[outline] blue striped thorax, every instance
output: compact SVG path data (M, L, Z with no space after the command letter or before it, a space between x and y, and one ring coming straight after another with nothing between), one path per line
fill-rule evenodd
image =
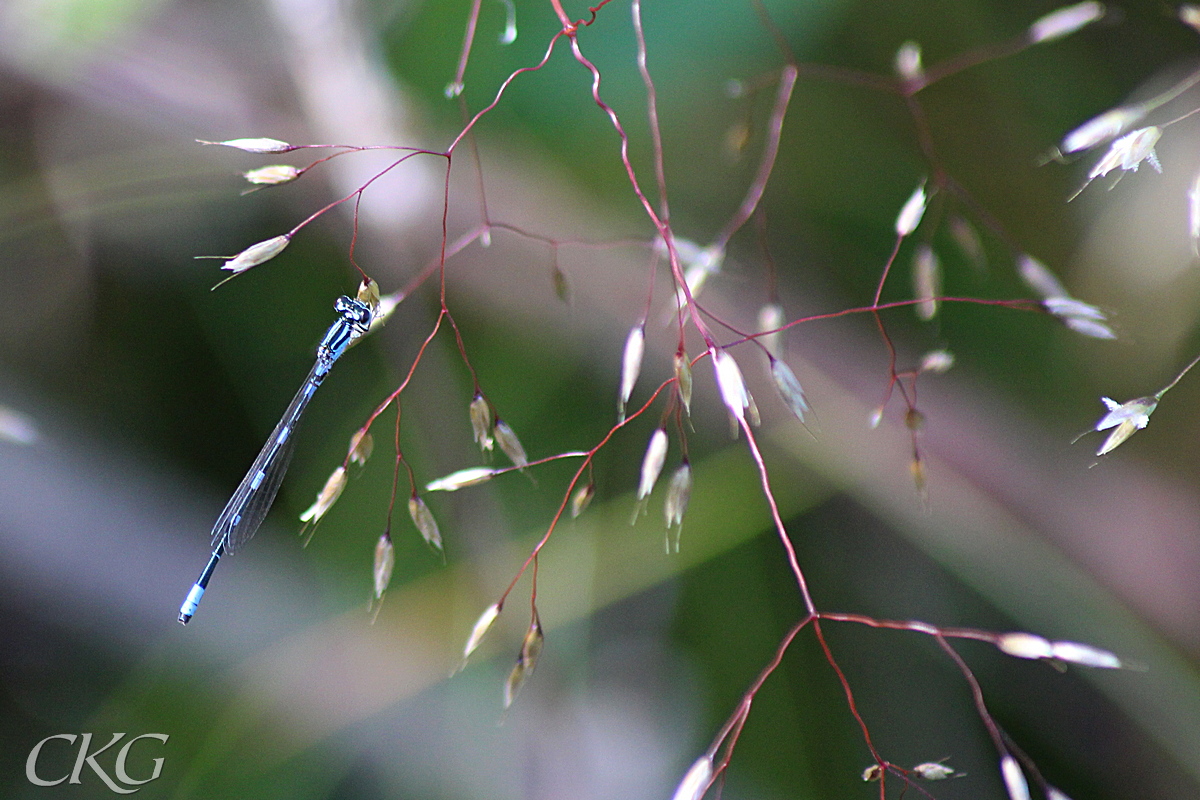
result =
M340 357L354 340L366 333L369 328L373 314L371 307L359 300L342 295L335 303L335 309L341 318L328 330L317 351L318 358L328 366Z

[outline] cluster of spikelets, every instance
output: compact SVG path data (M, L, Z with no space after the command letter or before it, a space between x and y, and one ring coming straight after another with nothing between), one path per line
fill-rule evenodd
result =
M1133 128L1153 113L1200 82L1200 71L1194 71L1166 90L1144 101L1126 104L1107 110L1069 132L1063 139L1055 155L1082 153L1108 145L1106 149L1088 172L1086 180L1072 199L1094 180L1118 169L1117 181L1126 172L1136 172L1143 161L1161 174L1162 168L1155 149L1166 127L1194 115L1199 109L1193 109L1164 122ZM1098 456L1106 455L1147 424L1162 397L1196 365L1199 358L1190 363L1166 386L1154 394L1119 403L1107 397L1100 398L1108 411L1093 427L1094 431L1112 430L1096 452ZM1111 335L1099 310L1064 296L1055 301L1059 314L1073 315L1066 323L1086 334L1099 323ZM1194 254L1200 257L1200 172L1192 180L1187 196L1188 204L1189 233ZM1180 21L1200 33L1200 6L1185 3L1177 10ZM1033 285L1062 289L1048 272L1030 264L1027 279ZM1049 309L1052 300L1048 299L1044 301Z
M958 630L957 635L989 642L1006 654L1018 658L1042 660L1058 665L1072 664L1098 669L1119 669L1132 667L1111 652L1090 645L1067 641L1051 641L1039 636L1023 632L1012 632L997 634L981 631ZM1069 800L1067 795L1044 780L1033 764L1026 759L1026 770L1013 753L1003 749L999 764L999 770L1011 800L1031 800L1031 794L1026 774L1027 768L1041 786L1047 800ZM866 782L879 782L890 772L910 784L912 780L937 781L966 775L942 763L947 759L934 762L925 762L908 769L886 762L874 763L864 769L860 777ZM700 800L712 785L719 770L715 745L694 762L676 788L672 800ZM950 633L924 623L912 622L901 626L917 632L944 636Z
M1137 171L1142 162L1162 171L1154 148L1168 123L1132 128L1200 78L1193 77L1150 101L1109 110L1067 134L1059 149L1061 154L1081 153L1108 144L1108 148L1089 171L1084 186L1115 171ZM512 467L475 466L426 482L425 491L456 491L530 464L517 435L480 392L475 394L468 408L475 440L485 454L497 447L512 461ZM1017 273L1038 296L1041 307L1077 333L1100 339L1116 338L1101 309L1070 296L1048 267L1026 253L1016 257ZM974 638L987 638L1009 656L1102 668L1127 667L1112 653L1074 642L1053 642L1029 633L981 634ZM786 324L781 307L772 302L760 309L758 344L766 355L771 381L786 407L803 423L810 408L800 381L781 357L779 337ZM746 386L739 364L726 348L709 342L705 355L711 359L716 384L735 433L758 423L758 410ZM1199 361L1199 357L1157 394L1121 403L1103 397L1108 413L1093 426L1096 431L1112 430L1097 454L1105 455L1147 424L1161 397ZM300 516L306 525L318 523L340 496L349 478L348 467L365 464L372 451L371 433L364 427L352 437L345 461L333 471L313 505ZM685 286L678 290L677 307L683 309L700 291L707 278L721 269L724 247L702 248L679 238L672 243L683 268ZM931 320L938 312L941 290L941 263L931 245L921 243L913 251L914 309L921 320ZM1030 45L1061 38L1104 16L1103 3L1082 2L1055 11L1034 22L1025 33ZM686 452L667 482L663 513L668 533L667 550L679 550L679 535L694 481ZM535 607L515 663L504 686L504 705L507 709L535 669L545 638ZM651 434L641 463L635 517L643 511L664 469L669 449L667 426L661 423ZM624 347L618 397L618 427L626 422L626 407L639 378L645 349L646 320L631 328ZM253 245L226 259L222 267L232 278L281 254L304 223L297 228ZM694 762L675 791L674 800L700 800L725 766L715 766L715 748ZM862 774L864 781L882 780L887 772L908 779L934 781L963 775L941 762L926 762L907 769L885 763L872 764ZM919 229L930 195L922 180L901 209L894 224L899 243ZM909 41L899 48L894 66L908 92L918 91L926 82L919 46ZM373 603L380 603L389 584L395 559L389 524L375 548ZM431 548L442 551L442 535L429 508L414 488L407 506L414 526ZM306 167L269 165L243 173L253 190L295 181L320 161ZM690 414L693 359L681 350L674 357L672 399ZM1011 800L1028 800L1030 792L1023 767L1011 753L1002 752L999 767ZM504 600L489 605L475 623L461 654L464 666L501 614ZM207 143L263 154L285 153L304 148L274 139L240 139ZM951 219L950 232L967 257L978 262L983 257L979 236L965 219ZM1200 243L1200 174L1189 193L1191 236ZM927 354L918 371L941 372L950 367L954 358L943 350ZM571 495L570 512L580 515L595 495L595 485L590 480ZM375 295L380 310L373 324L382 324L403 297ZM1200 8L1186 4L1179 10L1181 20L1200 31ZM1064 800L1065 795L1053 787L1043 786L1049 800ZM919 423L919 414L910 408L913 428Z
M1166 90L1146 100L1109 109L1068 132L1051 155L1056 158L1105 148L1088 171L1085 181L1070 199L1075 197L1094 181L1116 171L1118 181L1125 172L1136 172L1143 163L1161 173L1163 168L1155 149L1165 129L1199 111L1195 108L1165 122L1134 127L1200 82L1200 72L1193 72ZM1099 339L1117 338L1100 308L1070 296L1056 276L1041 261L1027 254L1017 255L1017 273L1039 297L1041 306L1075 332ZM1169 384L1157 393L1119 403L1107 397L1100 398L1108 411L1090 430L1111 432L1097 450L1097 456L1106 455L1147 424L1163 395L1196 365L1194 360ZM927 243L916 246L913 257L913 283L916 315L929 321L937 312L941 278L939 257ZM1064 36L1103 16L1105 6L1096 2L1084 2L1055 11L1030 26L1028 39L1033 44ZM924 84L920 47L909 41L898 50L894 68L912 92ZM903 238L917 229L928 199L923 181L904 205L896 221L896 234ZM1194 176L1187 195L1189 231L1194 253L1200 257L1200 174ZM951 221L951 234L969 259L978 260L982 253L977 235L967 222L957 218ZM1200 33L1200 6L1185 3L1178 10L1179 20Z

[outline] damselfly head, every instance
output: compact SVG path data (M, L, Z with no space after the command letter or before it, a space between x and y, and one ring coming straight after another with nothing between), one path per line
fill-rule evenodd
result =
M374 307L359 299L355 299L345 296L340 296L335 303L335 311L346 321L359 326L364 330L370 323L374 313Z

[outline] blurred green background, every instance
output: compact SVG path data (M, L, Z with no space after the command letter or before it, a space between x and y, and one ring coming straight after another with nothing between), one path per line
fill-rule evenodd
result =
M240 172L270 163L308 164L325 150L264 157L193 142L267 136L298 143L392 144L444 150L463 125L462 108L444 94L454 76L470 3L312 0L10 0L0 7L0 602L0 795L6 798L108 797L114 792L85 765L78 785L33 786L25 774L32 747L54 734L127 735L96 760L112 775L119 746L142 733L170 736L132 745L127 766L150 798L668 798L802 612L743 441L732 439L705 360L698 364L688 449L697 480L677 556L663 554L662 486L637 525L629 525L641 457L664 402L617 434L595 462L596 500L584 516L560 526L541 558L538 600L547 650L515 706L502 713L500 691L528 622L526 577L471 665L449 678L473 621L506 587L560 503L575 462L561 462L428 500L446 538L446 563L422 543L401 508L394 521L396 576L376 622L368 614L373 546L386 525L395 414L379 418L374 455L302 550L296 521L343 455L350 435L403 378L438 312L434 281L407 297L387 326L340 361L307 414L290 474L259 537L221 567L193 624L179 627L176 608L207 556L207 530L307 371L337 295L354 290L349 204L308 225L281 256L210 293L222 256L283 232L389 163L377 154L345 155L292 184L242 196ZM1199 39L1165 2L1124 3L1078 35L974 66L920 92L939 164L970 192L976 207L938 195L919 233L941 256L948 296L1028 297L1013 268L1014 247L1046 261L1076 296L1106 308L1121 338L1085 341L1041 314L951 303L929 324L902 308L884 315L904 368L935 347L955 353L955 369L919 382L930 495L923 504L909 478L910 442L896 397L877 431L866 422L886 391L887 353L867 316L804 324L788 333L788 357L815 407L809 433L786 414L753 351L735 349L764 419L760 435L787 527L821 609L1000 630L1025 630L1111 649L1140 669L1102 674L1010 659L977 642L960 645L993 714L1054 785L1073 798L1195 798L1200 790L1200 488L1195 465L1200 377L1169 393L1147 429L1093 468L1100 434L1070 445L1101 416L1101 394L1123 400L1156 391L1196 354L1200 278L1188 239L1187 189L1200 167L1198 129L1187 119L1166 128L1158 150L1164 168L1097 183L1068 205L1093 160L1040 164L1066 131L1130 97L1145 98L1198 68ZM645 310L653 233L625 178L612 125L590 99L590 78L561 42L545 69L519 77L454 158L446 226L451 243L489 218L559 242L556 248L500 228L447 261L447 300L480 383L533 458L592 447L613 426L622 342ZM841 71L804 70L793 95L761 218L735 236L702 301L736 328L750 329L774 282L788 319L868 304L892 245L896 211L930 171L902 99L845 77L889 74L900 43L919 41L928 67L1015 38L1056 4L1030 0L770 0L763 4L796 60ZM672 0L643 6L675 234L704 246L733 214L754 174L783 55L749 2ZM830 624L825 629L880 752L902 766L943 759L966 776L926 786L935 798L1003 798L996 757L961 675L928 637ZM809 633L802 633L756 700L721 792L725 798L878 798L859 775L872 762L836 679ZM408 284L440 251L444 160L427 156L399 167L364 194L355 257L388 293ZM482 461L468 425L472 378L445 329L428 349L403 397L399 440L421 483ZM649 197L658 197L628 1L614 0L578 38L631 138L631 160ZM506 75L540 60L558 24L548 4L517 2L518 40L502 47L505 5L484 0L462 99L471 114L491 101ZM670 290L660 267L635 408L671 373ZM955 249L948 221L959 214L977 224L987 256L981 267ZM71 774L79 745L51 740L35 766L46 780ZM911 242L901 252L883 299L910 297ZM1164 123L1200 105L1187 93L1148 122ZM675 428L666 469L680 462Z

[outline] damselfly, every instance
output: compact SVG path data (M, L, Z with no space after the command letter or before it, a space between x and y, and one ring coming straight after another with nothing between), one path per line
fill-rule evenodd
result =
M231 554L254 535L268 512L287 469L293 449L295 428L313 395L335 362L355 340L368 331L377 307L377 293L373 282L364 282L357 300L346 296L338 298L334 306L340 317L329 329L317 349L316 361L308 376L218 518L212 530L210 559L180 607L178 621L186 625L196 611L217 563L223 555Z

